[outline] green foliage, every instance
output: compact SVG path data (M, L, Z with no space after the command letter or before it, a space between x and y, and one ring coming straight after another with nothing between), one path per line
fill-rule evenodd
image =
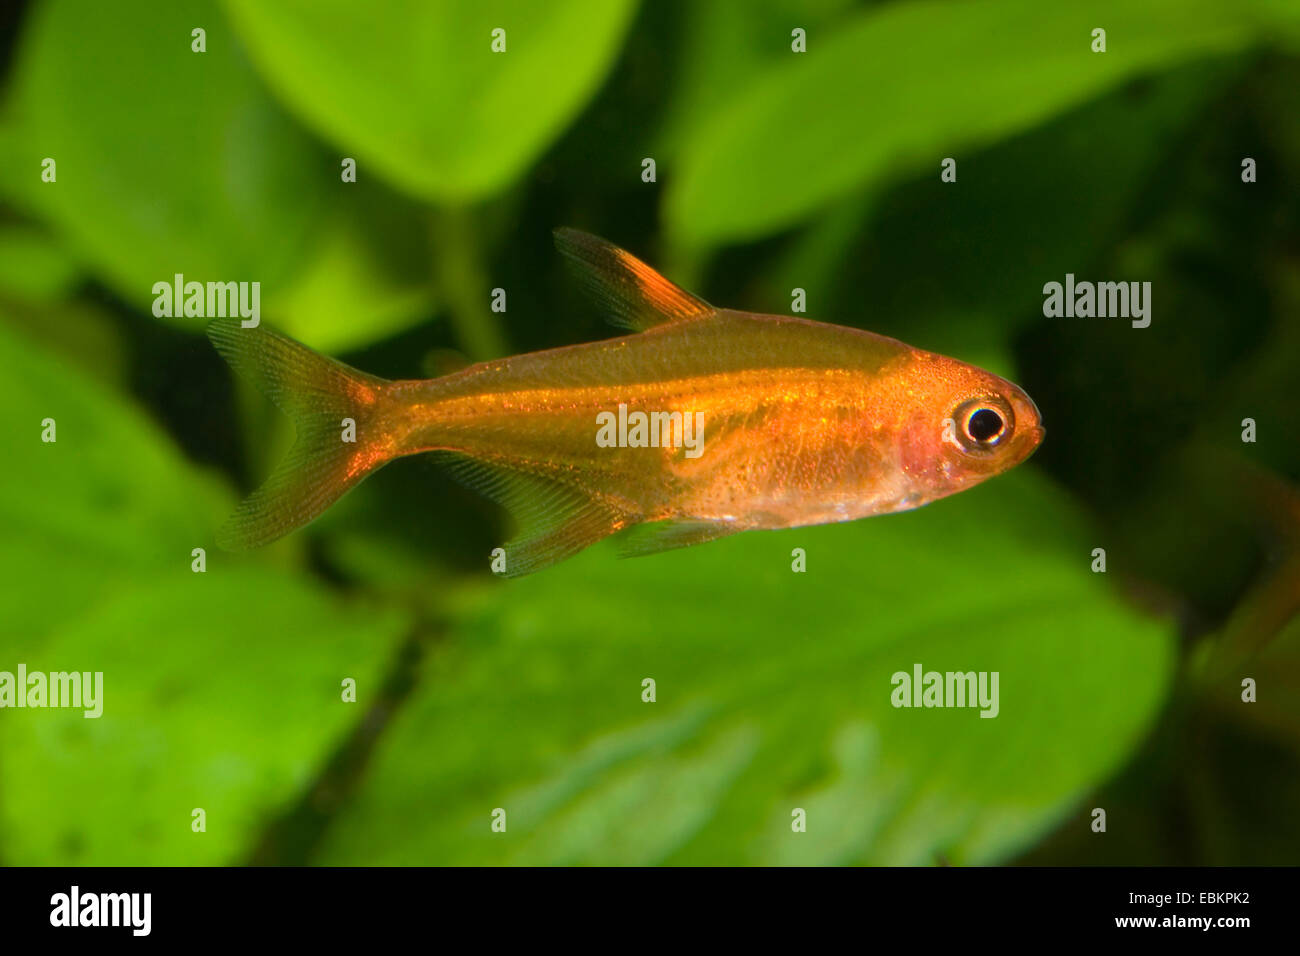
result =
M326 156L261 87L214 4L203 0L115 7L68 0L53 0L34 9L18 62L6 166L15 172L0 184L14 202L38 213L66 236L70 253L83 260L126 301L140 307L153 303L152 285L181 272L189 280L260 281L267 316L322 349L355 346L408 327L428 312L430 297L422 218L369 183L345 194L337 161ZM57 183L43 183L37 174L45 156L57 160ZM206 31L206 53L192 53L190 34L197 24ZM174 321L194 328L196 320L177 316Z
M8 579L24 585L1 590L0 623L8 650L22 650L40 645L40 639L141 576L153 575L168 567L187 572L189 550L206 542L205 528L233 503L213 478L187 464L167 438L129 403L0 325L0 360L7 372L0 380L0 400L22 426L3 431L5 469L0 469L0 510L7 533L0 537L0 565ZM45 419L53 419L56 442L41 442Z
M0 226L0 288L7 295L25 302L51 303L61 301L70 294L72 285L80 275L77 265L60 245L30 226L20 225Z
M519 177L578 111L608 70L635 8L634 0L556 0L543 4L520 0L465 4L408 0L388 5L381 18L373 8L343 0L302 0L273 4L247 0L226 0L226 8L268 81L314 130L375 166L376 170L412 195L447 202L465 202L496 193ZM492 51L493 30L505 29L505 53Z
M8 861L18 864L170 865L239 863L251 836L306 785L355 718L355 706L342 702L342 680L351 677L365 693L378 686L383 659L393 650L399 622L393 614L346 608L300 576L252 567L214 567L205 578L180 562L168 573L133 576L131 582L51 634L25 658L29 671L79 670L104 673L104 715L90 720L75 710L29 712L29 719L7 721L0 733L7 771L0 785L0 825ZM192 811L206 812L206 832L192 831ZM29 821L43 818L51 825L31 826Z
M77 253L128 302L141 307L153 302L152 285L179 272L193 279L257 277L272 288L295 266L304 239L323 218L322 192L311 184L323 161L308 136L290 122L258 84L208 2L189 0L155 7L139 4L117 6L62 0L35 6L23 40L15 81L15 114L25 144L4 184L60 229ZM207 24L207 54L192 54L189 37L192 27ZM54 185L40 181L42 158L56 159L58 178Z
M11 426L0 432L0 669L104 671L106 712L0 710L0 860L9 863L701 863L1294 862L1300 842L1265 831L1293 803L1300 751L1297 675L1300 287L1295 278L1300 143L1293 118L1300 16L1288 0L1075 3L795 0L485 2L180 0L162 5L30 0L12 53L0 131L0 403ZM248 556L215 549L213 531L288 444L288 426L229 378L191 318L154 318L152 284L172 278L261 282L264 321L375 374L401 379L443 374L469 359L564 345L607 334L550 249L550 230L568 224L605 234L718 305L786 313L793 287L806 289L811 317L861 326L985 366L1023 383L1044 411L1048 440L1028 465L915 513L842 525L751 535L623 563L604 545L531 579L492 581L487 554L508 535L498 512L417 458L385 467L304 532ZM1154 283L1153 326L1042 319L1041 286L1066 274ZM1001 711L892 708L892 673L998 670ZM1088 831L1088 809L1110 807L1114 840ZM1259 680L1259 704L1239 703L1242 671ZM1240 182L1242 156L1258 160L1259 182ZM958 158L957 183L938 180L944 156ZM1258 443L1240 442L1242 418L1258 420ZM658 161L658 183L640 180L644 156ZM791 572L791 549L807 549L807 573ZM1097 546L1108 549L1108 573L1089 570ZM508 291L507 312L489 310L491 289ZM790 832L794 807L808 811L807 833ZM793 28L807 30L808 53L790 51ZM1096 26L1107 29L1107 53L1089 50ZM357 704L339 698L346 677L358 681ZM41 182L44 158L58 161L57 183ZM341 179L343 157L357 159L357 182ZM190 830L193 808L207 811L207 832Z
M0 725L0 844L6 862L22 864L161 864L238 862L252 832L303 786L356 715L340 698L343 677L372 690L403 624L396 608L350 607L299 571L233 562L210 544L216 519L233 503L211 478L186 463L158 430L126 403L0 327L0 403L30 427L3 432L5 468L0 471L0 574L22 586L0 589L0 639L6 655L1 670L104 672L104 716L87 720L79 710L5 710ZM198 836L189 829L195 806L208 812L208 831ZM191 571L191 551L200 546L209 553L206 573ZM41 421L54 418L56 442L40 442Z
M372 772L371 787L340 824L325 859L340 863L872 863L991 862L1023 846L1071 809L1089 784L1113 769L1141 735L1164 697L1172 661L1169 627L1127 610L1088 568L1088 538L1069 503L1033 476L1015 475L908 516L741 537L683 551L620 563L602 546L542 575L470 594L458 609L450 634ZM975 709L909 710L890 706L891 675L917 664L938 671L1000 670L1001 712L986 720ZM507 810L508 835L492 834L489 814L495 806ZM808 810L808 834L791 833L791 810ZM807 573L791 571L793 548L806 549ZM642 703L642 679L655 679L657 702Z
M683 243L704 244L755 238L793 224L855 188L879 187L885 178L922 165L938 170L939 158L994 141L1045 120L1133 77L1201 56L1234 53L1285 29L1292 40L1300 29L1300 11L1277 3L1168 0L1135 4L1118 0L1084 7L1057 2L1046 9L1034 0L979 0L955 5L939 0L922 0L864 14L823 39L818 55L794 56L778 61L694 130L664 212L671 230ZM1104 23L1110 40L1105 55L1091 52L1091 29Z

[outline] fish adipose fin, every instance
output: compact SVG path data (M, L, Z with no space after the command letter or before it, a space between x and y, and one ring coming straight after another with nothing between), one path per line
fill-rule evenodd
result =
M568 260L584 285L600 305L609 312L611 321L618 326L639 331L661 324L680 322L713 314L716 310L706 302L676 285L626 251L594 235L570 228L561 228L554 231L556 247Z
M238 320L215 320L206 328L209 339L233 368L250 379L295 423L296 444L269 479L245 500L218 533L216 543L229 550L245 550L268 543L311 521L364 477L393 457L380 439L368 441L367 432L386 381L358 371L261 326L243 328Z
M630 529L618 539L620 557L639 557L707 542L736 533L738 529L727 523L684 520L666 520L637 526Z
M455 452L437 451L429 454L464 485L492 499L510 512L518 527L515 537L504 545L504 569L493 568L499 576L511 578L533 573L563 560L627 526L633 519L618 508L560 481L516 469L500 463L486 461Z

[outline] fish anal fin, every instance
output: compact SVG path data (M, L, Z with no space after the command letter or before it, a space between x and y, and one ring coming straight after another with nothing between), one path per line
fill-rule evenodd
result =
M567 258L585 287L610 315L610 321L619 326L639 331L658 325L690 320L714 314L716 310L705 301L676 285L630 253L594 235L570 228L559 228L554 233L557 248Z
M619 508L552 477L533 473L505 463L476 458L462 453L439 451L431 454L461 483L498 503L510 513L517 526L516 535L504 545L504 569L496 572L500 577L515 578L541 570L567 558L627 526L633 519Z
M741 530L728 522L675 519L642 524L630 529L620 537L618 542L621 557L639 557L707 542L736 533Z

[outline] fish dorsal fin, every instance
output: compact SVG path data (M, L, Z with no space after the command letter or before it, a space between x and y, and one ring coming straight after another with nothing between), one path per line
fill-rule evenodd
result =
M556 247L569 261L586 287L601 306L608 310L612 322L616 325L638 331L662 324L679 322L712 314L716 311L706 302L676 285L628 252L594 235L566 227L554 230Z
M572 486L501 463L484 461L459 452L437 451L430 455L463 484L502 505L513 517L518 527L515 537L504 545L504 569L496 573L503 577L513 578L535 572L565 559L626 526L631 518L615 507Z

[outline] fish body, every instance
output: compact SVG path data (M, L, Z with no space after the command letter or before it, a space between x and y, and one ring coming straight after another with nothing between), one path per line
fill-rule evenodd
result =
M746 531L834 522L911 509L975 484L1028 458L1044 436L1037 409L1019 387L976 367L869 332L797 318L716 309L677 287L625 252L583 232L560 230L556 240L615 319L638 331L617 338L483 362L439 379L386 382L357 372L264 329L214 322L212 339L236 366L250 373L298 421L300 453L242 506L223 535L225 545L245 547L262 543L303 524L373 469L402 455L436 452L466 481L515 512L521 534L505 548L505 574L512 576L543 568L610 534L639 525L625 543L626 553L648 553ZM341 443L343 417L356 421L356 443Z

